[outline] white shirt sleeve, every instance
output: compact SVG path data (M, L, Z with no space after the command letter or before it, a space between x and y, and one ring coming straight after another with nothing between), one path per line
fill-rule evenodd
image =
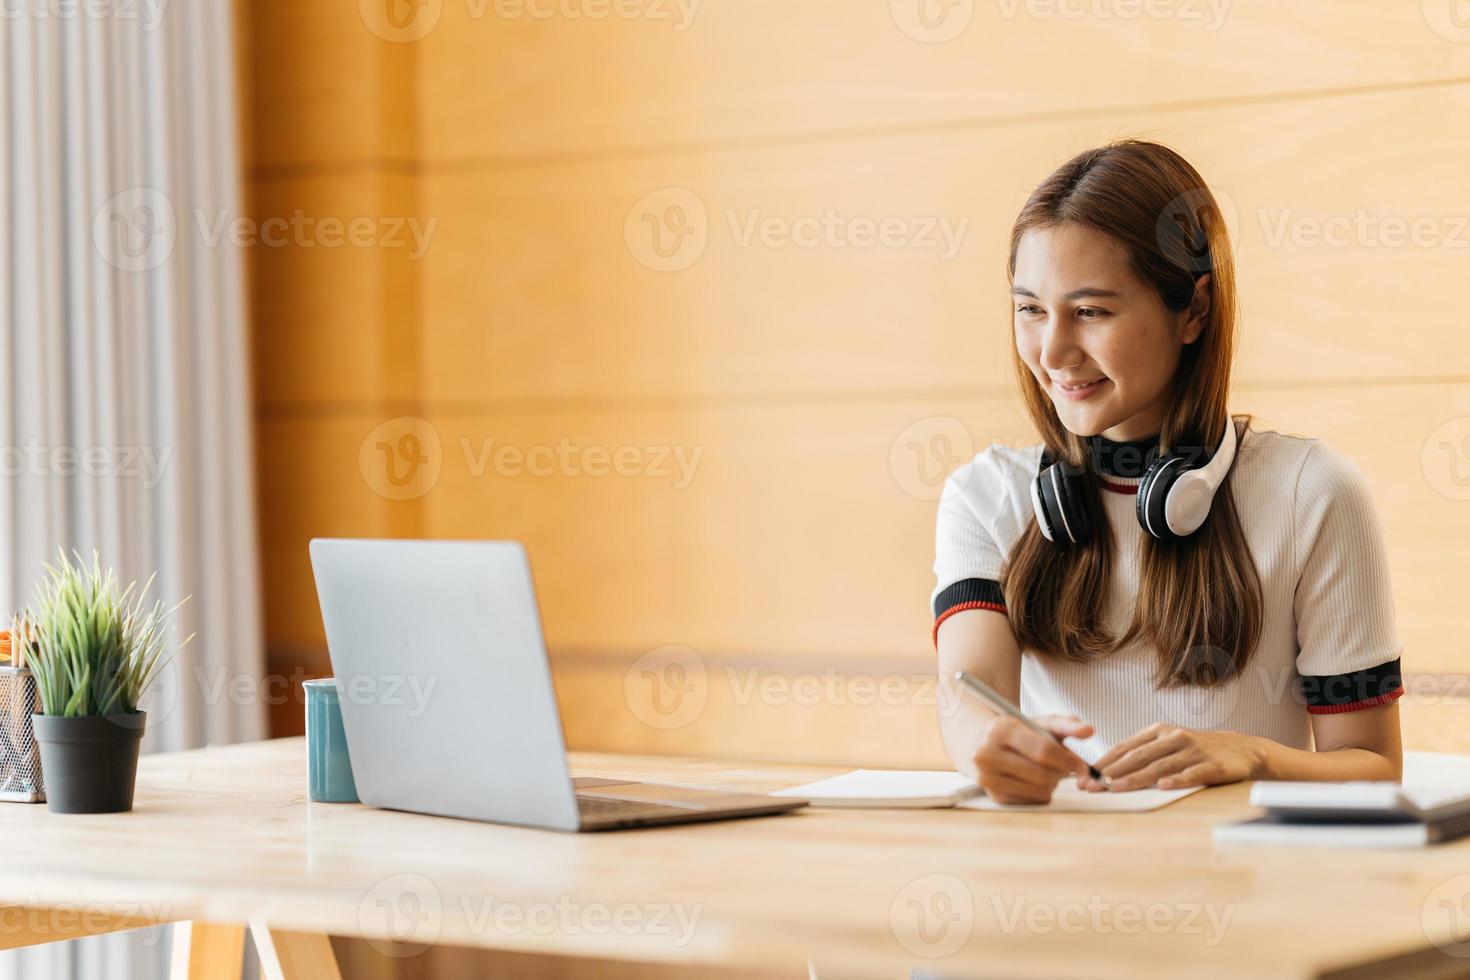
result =
M1386 702L1402 692L1398 663L1402 649L1396 630L1395 615L1383 529L1366 478L1352 461L1319 442L1313 442L1304 455L1293 496L1294 555L1298 569L1294 605L1298 650L1296 661L1309 711L1330 714Z
M986 606L1001 604L998 588L993 587L999 582L1009 549L1020 534L1015 505L1015 461L1007 457L1014 451L992 445L977 455L973 461L956 470L947 481L940 501L936 525L935 586L930 596L936 618L947 611L936 607L942 594L964 600L984 600ZM952 588L963 583L975 585L958 591Z

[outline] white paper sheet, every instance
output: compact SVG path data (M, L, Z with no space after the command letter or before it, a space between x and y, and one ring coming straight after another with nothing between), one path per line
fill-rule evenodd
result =
M1201 786L1172 790L1144 789L1121 792L1091 792L1077 788L1075 779L1068 778L1060 781L1049 804L1001 804L983 796L970 799L957 804L959 808L994 811L1043 812L1146 812L1160 808L1198 791Z

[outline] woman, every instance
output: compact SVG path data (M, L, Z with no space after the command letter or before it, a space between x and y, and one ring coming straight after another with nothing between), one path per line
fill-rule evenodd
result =
M1401 778L1400 654L1380 526L1364 479L1356 466L1318 440L1251 428L1251 416L1231 416L1227 404L1236 326L1235 273L1221 212L1199 174L1178 153L1155 143L1130 140L1083 152L1051 174L1029 198L1013 228L1008 269L1012 289L1014 362L1026 404L1045 444L1021 449L994 444L951 476L938 512L934 634L942 678L964 669L982 678L1075 748L1076 754L967 698L940 715L950 759L999 802L1047 802L1059 780L1073 773L1086 790L1103 790L1077 756L1094 763L1113 791L1215 784L1247 779L1383 780Z

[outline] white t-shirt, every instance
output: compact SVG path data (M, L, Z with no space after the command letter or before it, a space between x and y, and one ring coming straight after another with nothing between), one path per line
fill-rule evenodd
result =
M1265 612L1259 644L1242 674L1221 687L1157 690L1153 680L1159 657L1142 637L1101 660L1077 664L1022 649L1022 711L1029 715L1074 714L1095 725L1095 736L1072 744L1090 761L1127 736L1158 721L1189 728L1229 730L1269 737L1290 747L1311 748L1310 714L1352 711L1388 702L1402 695L1400 656L1382 529L1365 479L1353 463L1318 440L1251 428L1243 433L1229 477L1239 518L1261 581ZM966 609L1006 609L999 584L1009 551L1035 517L1029 487L1037 474L1043 446L1016 448L993 444L951 475L940 504L936 532L936 585L931 596L936 635L944 618ZM1119 637L1129 624L1138 585L1139 549L1147 537L1134 516L1137 479L1113 474L1141 471L1116 464L1100 475L1103 505L1116 543L1104 622ZM1105 453L1131 445L1095 438Z

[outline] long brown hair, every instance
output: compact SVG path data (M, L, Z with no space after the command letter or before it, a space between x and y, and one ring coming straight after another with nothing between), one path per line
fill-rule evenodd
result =
M1215 686L1241 673L1255 648L1262 628L1264 599L1259 576L1242 531L1228 475L1214 500L1209 516L1195 534L1174 541L1143 536L1138 589L1133 620L1120 638L1112 635L1103 621L1115 540L1102 507L1098 480L1090 474L1080 481L1093 532L1085 543L1062 548L1045 538L1033 519L1009 554L1002 580L1009 620L1021 645L1038 653L1081 663L1104 656L1140 637L1158 652L1158 687ZM1226 226L1217 202L1196 170L1173 149L1148 141L1124 140L1080 153L1048 176L1023 206L1012 231L1008 275L1013 278L1018 244L1029 230L1068 224L1087 227L1112 237L1128 250L1132 272L1157 289L1167 309L1178 312L1189 308L1198 278L1208 273L1211 299L1202 334L1182 351L1160 433L1160 453L1179 451L1174 447L1214 447L1227 421L1229 383L1237 329L1234 267ZM1021 357L1011 330L1013 361L1029 414L1054 458L1091 470L1087 440L1064 428L1052 403ZM1252 416L1232 417L1248 430Z

